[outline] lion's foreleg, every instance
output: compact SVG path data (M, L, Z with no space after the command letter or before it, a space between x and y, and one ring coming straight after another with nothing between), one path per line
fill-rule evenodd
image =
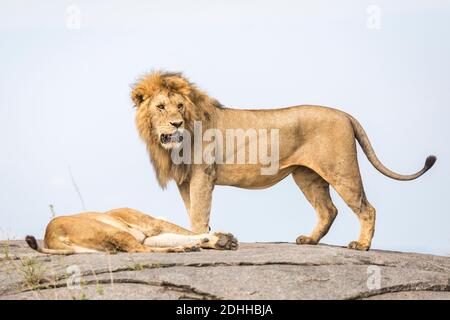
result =
M190 217L190 184L187 182L185 182L181 184L177 184L179 191L185 206L188 214Z
M205 173L203 169L201 169L193 172L190 182L190 208L189 213L192 231L194 234L201 234L209 232L209 223L212 197L212 193L214 186L211 176Z

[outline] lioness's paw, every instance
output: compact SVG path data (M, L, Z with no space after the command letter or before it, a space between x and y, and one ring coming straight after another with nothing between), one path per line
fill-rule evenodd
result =
M171 248L169 248L167 252L178 253L189 252L193 252L200 251L200 246L198 245L187 245L185 246L179 246Z
M211 248L221 250L237 250L238 248L238 240L230 233L226 233L216 232L213 234L216 239L212 243L211 242L212 246Z
M317 241L314 241L311 237L302 235L296 239L296 243L301 245L302 244L306 244L313 245L317 244Z
M200 245L198 244L194 245L189 245L183 246L184 252L196 252L200 251Z
M353 241L348 244L348 248L351 249L365 251L369 250L370 246L371 245L368 245L361 243L357 241Z
M173 247L165 249L166 250L162 252L175 253L180 253L185 252L185 248L180 246L176 247Z

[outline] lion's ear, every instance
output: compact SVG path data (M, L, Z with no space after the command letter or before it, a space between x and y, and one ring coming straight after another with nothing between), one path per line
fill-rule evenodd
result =
M144 96L141 90L137 89L134 89L131 93L131 98L135 106L135 107L139 107L139 106L144 100Z
M186 96L190 94L191 94L191 85L188 80L181 76L181 74L176 73L172 74L168 73L162 80L164 87L168 88L170 92L171 91L177 92L181 94Z

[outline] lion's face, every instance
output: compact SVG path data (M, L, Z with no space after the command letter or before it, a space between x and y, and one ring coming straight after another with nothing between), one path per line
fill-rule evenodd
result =
M168 150L181 147L183 136L183 131L185 130L186 120L185 118L186 110L190 106L189 101L179 94L173 93L168 94L163 92L154 96L153 98L143 102L143 104L147 104L145 112L146 111L150 120L150 124L152 128L151 132L162 147Z

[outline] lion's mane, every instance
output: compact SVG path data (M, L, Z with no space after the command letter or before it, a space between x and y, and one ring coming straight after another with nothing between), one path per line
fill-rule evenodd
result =
M142 103L148 99L150 101L157 94L162 93L168 96L175 94L179 94L192 103L186 107L185 117L186 129L193 132L194 121L201 121L204 129L213 127L216 110L222 106L218 101L210 97L204 92L198 89L195 84L191 82L180 73L167 72L163 71L153 71L142 76L133 84L132 88L131 97L134 104L137 108L136 117L136 124L140 136L146 144L156 175L158 181L161 187L165 188L169 180L173 179L179 184L185 182L190 177L190 164L184 164L175 165L172 161L170 151L165 150L159 143L157 137L154 133L154 128L148 107L148 103Z

